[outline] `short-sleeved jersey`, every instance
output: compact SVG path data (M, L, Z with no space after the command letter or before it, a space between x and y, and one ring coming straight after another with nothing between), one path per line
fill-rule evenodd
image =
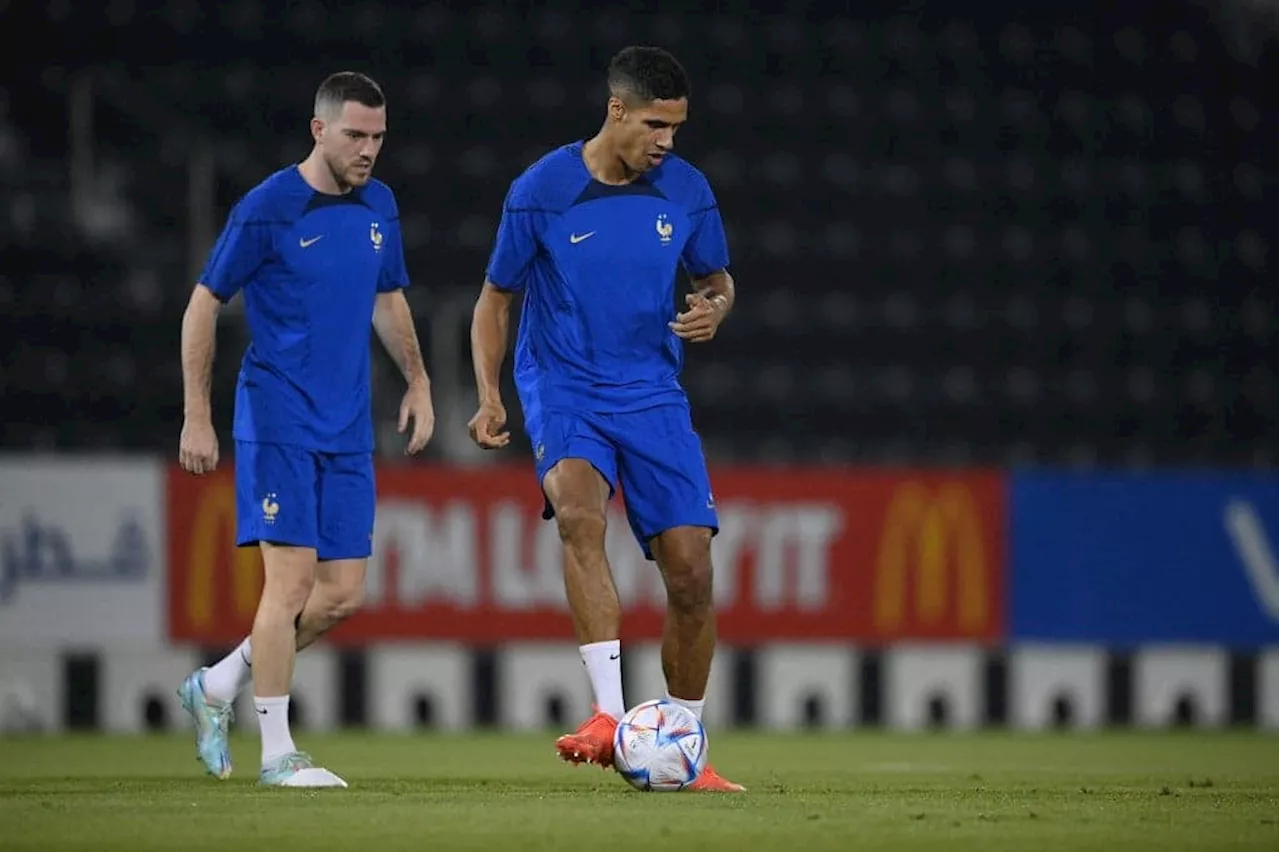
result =
M408 286L396 201L390 188L376 180L342 195L323 194L311 188L294 165L272 175L245 195L233 209L199 280L224 303L243 290L251 341L243 357L236 394L234 436L237 440L298 446L326 452L367 452L373 449L370 391L370 339L376 294Z
M683 342L668 328L675 314L674 284L680 264L695 280L728 267L729 261L725 235L714 195L704 176L688 162L669 154L660 165L627 186L610 186L594 180L584 162L582 141L549 152L514 181L507 195L486 278L500 289L523 291L523 307L516 349L515 378L525 412L542 408L584 409L603 412L623 412L686 399L677 379L683 364Z

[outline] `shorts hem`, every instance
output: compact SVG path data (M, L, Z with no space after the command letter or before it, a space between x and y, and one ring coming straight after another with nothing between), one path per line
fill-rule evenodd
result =
M362 553L358 553L339 551L337 556L330 552L321 553L317 550L317 562L330 562L334 561L367 559L371 558L372 552L370 549Z
M282 547L295 547L317 549L315 542L308 542L289 540L284 538L256 537L238 539L236 543L236 547L245 547L258 546L264 543Z
M710 530L713 539L719 532L718 522L714 523L682 522L667 523L654 532L635 536L647 561L656 561L650 547L650 542L655 538L665 532L680 527L698 527Z
M344 448L335 449L322 442L304 440L252 439L241 438L233 436L233 444L238 445L267 446L304 451L332 456L344 456L365 455L372 456L375 451L375 447L350 449Z

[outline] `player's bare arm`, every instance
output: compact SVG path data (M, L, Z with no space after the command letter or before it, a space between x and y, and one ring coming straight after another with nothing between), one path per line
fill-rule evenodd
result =
M216 323L221 303L205 285L197 285L193 290L183 318L181 333L181 359L184 387L184 421L180 437L179 460L184 470L199 475L214 472L218 462L218 442L212 422L211 407L211 381L214 356Z
M685 297L689 310L679 314L670 326L676 335L690 342L707 342L714 338L719 326L732 308L735 296L734 280L727 270L719 270L709 275L693 281L694 291Z
M425 448L434 432L435 419L429 381L410 308L402 290L377 294L373 323L376 332L383 345L406 380L407 388L400 407L398 426L399 432L404 433L412 420L413 428L406 449L407 454L417 454Z
M468 424L470 436L483 449L494 449L506 446L510 439L509 432L504 430L507 417L500 395L500 372L507 348L511 305L515 296L514 292L501 289L486 280L474 309L470 337L478 400L478 411Z

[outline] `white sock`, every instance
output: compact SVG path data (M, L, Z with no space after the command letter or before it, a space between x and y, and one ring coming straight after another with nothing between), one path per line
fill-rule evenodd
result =
M204 687L206 696L216 701L229 702L233 701L251 680L251 652L250 639L246 637L239 646L204 673Z
M701 722L703 711L705 703L705 698L697 700L678 698L672 695L668 691L667 700L680 705L691 711Z
M619 720L625 713L620 662L620 641L616 640L592 643L580 647L581 657L588 671L598 709Z
M254 704L259 723L262 749L261 753L263 766L277 758L297 750L290 733L288 715L289 699L288 695L279 697L254 697Z

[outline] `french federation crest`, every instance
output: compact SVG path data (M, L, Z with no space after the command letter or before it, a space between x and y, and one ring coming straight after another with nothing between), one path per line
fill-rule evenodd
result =
M379 223L373 222L370 227L370 239L375 251L381 251L383 240L383 235L379 230Z
M268 525L274 524L280 511L280 506L276 493L272 492L267 494L263 499L261 505L263 521Z
M668 218L667 214L663 213L658 215L655 225L660 241L663 245L670 244L674 228Z

